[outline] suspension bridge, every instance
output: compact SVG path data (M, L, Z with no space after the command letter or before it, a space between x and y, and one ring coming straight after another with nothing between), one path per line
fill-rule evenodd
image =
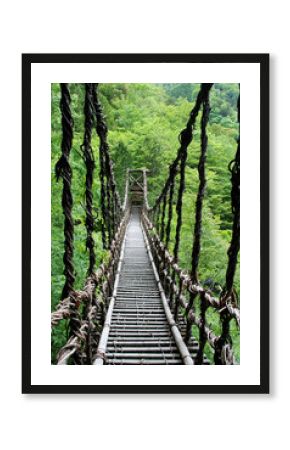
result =
M73 122L69 84L62 83L60 106L62 121L62 136L61 155L56 165L56 177L63 180L62 203L64 218L64 271L65 281L60 302L52 313L51 322L53 328L63 320L68 321L69 336L66 344L58 351L57 364L114 365L193 365L210 364L204 353L206 343L213 349L215 365L231 365L235 363L232 346L231 320L240 326L240 315L237 294L234 288L234 279L237 266L240 242L240 145L238 137L235 159L229 162L229 174L231 178L232 235L228 250L228 262L224 287L218 298L208 287L202 285L198 273L201 248L203 206L206 184L207 127L209 122L210 104L209 96L212 84L201 84L198 95L185 127L179 135L180 146L172 163L162 191L152 207L148 204L147 170L128 168L126 178L125 195L122 203L117 188L107 138L108 131L99 100L98 84L85 83L84 115L84 137L81 149L86 169L85 197L86 201L86 246L88 253L88 266L87 277L82 290L75 290L74 249L74 232L72 182L72 172L70 160L73 138ZM193 132L199 112L201 114L200 137L200 154L198 166L199 183L195 206L194 232L191 247L191 268L185 272L179 265L178 258L181 236L183 199L186 183L186 167L188 148L193 138ZM99 172L102 220L101 229L103 248L108 251L109 259L96 268L96 247L93 236L94 224L93 209L94 205L93 182L96 173L92 145L92 134L95 127L99 140ZM221 333L217 336L207 322L207 312L210 308L220 316ZM173 238L174 244L172 255L169 249L169 243ZM176 211L176 224L173 228L173 207ZM198 330L198 338L192 335L193 326ZM237 109L239 122L239 99Z

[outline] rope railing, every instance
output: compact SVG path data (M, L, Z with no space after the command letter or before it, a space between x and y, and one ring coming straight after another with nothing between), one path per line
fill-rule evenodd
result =
M232 236L228 252L228 263L225 286L219 298L215 297L210 290L202 286L199 280L198 272L201 247L203 207L206 185L206 159L208 138L207 132L210 110L209 95L213 84L202 84L185 128L179 135L180 145L177 155L170 167L168 176L161 193L157 198L153 207L149 209L147 199L144 199L144 206L142 216L143 224L155 262L176 321L185 322L186 326L185 341L188 342L192 335L192 328L194 324L198 329L199 348L195 360L195 364L203 364L206 341L214 350L214 364L234 364L230 324L233 318L240 327L240 312L238 306L237 295L233 286L239 252L240 216L240 146L238 137L236 158L229 164L231 175L232 191L231 195L233 219ZM182 270L178 262L179 251L182 222L182 209L186 180L185 171L189 144L191 143L196 120L201 111L200 136L200 154L198 166L199 183L195 206L195 220L191 258L191 270L190 274ZM207 324L207 311L210 308L220 315L221 335L217 337ZM176 222L172 255L169 251L169 245L172 239L173 204L176 195L175 214ZM199 300L199 315L195 310ZM238 124L240 119L238 99Z
M160 274L164 280L164 284L170 284L170 288L173 292L175 294L179 293L179 289L177 283L172 281L170 274L169 268L173 271L182 283L183 288L187 290L189 294L200 295L204 295L204 299L208 305L220 311L224 306L219 298L215 297L211 291L200 284L195 284L192 279L193 278L175 262L173 257L161 241L154 226L144 211L142 217L143 223L151 244L151 249L153 249L154 260L159 262L162 267ZM240 325L240 314L239 309L228 302L225 305L231 316L235 319L238 326ZM184 295L180 295L180 304L184 309L188 309L189 302Z

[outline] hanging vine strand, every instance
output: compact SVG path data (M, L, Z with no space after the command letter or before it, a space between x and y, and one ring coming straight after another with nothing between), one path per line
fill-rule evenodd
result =
M94 226L93 207L93 194L92 190L93 184L93 176L95 165L92 147L91 145L93 122L93 85L90 83L85 83L85 102L84 106L85 126L84 139L81 147L83 154L86 167L86 187L85 191L86 205L86 220L85 222L87 234L86 243L86 247L89 252L89 259L88 276L90 276L93 272L96 260L93 235Z
M72 215L72 210L73 202L71 186L72 176L72 172L69 159L72 146L73 134L73 121L70 107L71 99L68 84L63 83L60 85L61 89L61 95L60 106L62 118L62 142L61 144L62 154L56 165L55 170L57 179L62 178L63 182L62 201L62 205L64 217L64 253L63 257L64 267L65 282L62 293L62 298L66 298L73 289L73 287L75 278L73 260L73 254L74 250L73 243L74 225Z
M197 273L199 260L201 240L202 226L202 217L203 201L205 192L206 184L206 178L205 169L207 146L208 140L206 130L209 119L210 108L209 101L209 91L207 91L204 96L203 101L203 112L201 122L201 152L198 167L199 181L199 185L197 197L196 201L195 214L194 241L192 251L192 276L194 283L198 283L198 275Z
M220 315L222 330L221 335L217 341L216 345L215 360L215 364L233 364L232 340L230 330L230 325L231 317L227 307L228 303L237 307L237 297L233 287L234 277L236 270L240 245L240 138L238 135L237 144L237 152L234 160L230 162L229 167L231 174L231 179L232 185L231 196L233 220L232 233L232 237L228 252L228 263L226 275L226 284L221 296L221 303L223 307ZM240 123L240 98L238 98L237 108L238 112L238 123Z

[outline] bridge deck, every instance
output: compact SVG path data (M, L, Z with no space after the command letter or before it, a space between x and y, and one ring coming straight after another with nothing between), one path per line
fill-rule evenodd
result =
M111 321L106 353L106 364L116 365L131 364L159 365L164 364L184 364L181 355L171 330L164 308L153 269L146 247L140 221L140 208L133 207L129 223L127 227L125 238L124 256L121 267L119 281ZM193 359L198 347L197 342L192 339L189 345L189 350Z

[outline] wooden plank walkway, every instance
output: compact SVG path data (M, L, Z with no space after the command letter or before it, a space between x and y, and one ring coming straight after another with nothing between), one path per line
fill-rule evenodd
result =
M175 325L174 331L169 324L168 313L169 307L165 312L164 302L156 278L153 265L147 250L140 219L140 208L132 207L130 219L126 230L123 259L120 266L120 274L113 306L113 311L110 319L108 336L104 362L110 365L170 365L193 364L189 355L185 358L181 356L180 349L176 337L176 333L180 334ZM188 349L192 357L195 357L198 347L197 341L191 339ZM186 347L182 341L182 345Z

